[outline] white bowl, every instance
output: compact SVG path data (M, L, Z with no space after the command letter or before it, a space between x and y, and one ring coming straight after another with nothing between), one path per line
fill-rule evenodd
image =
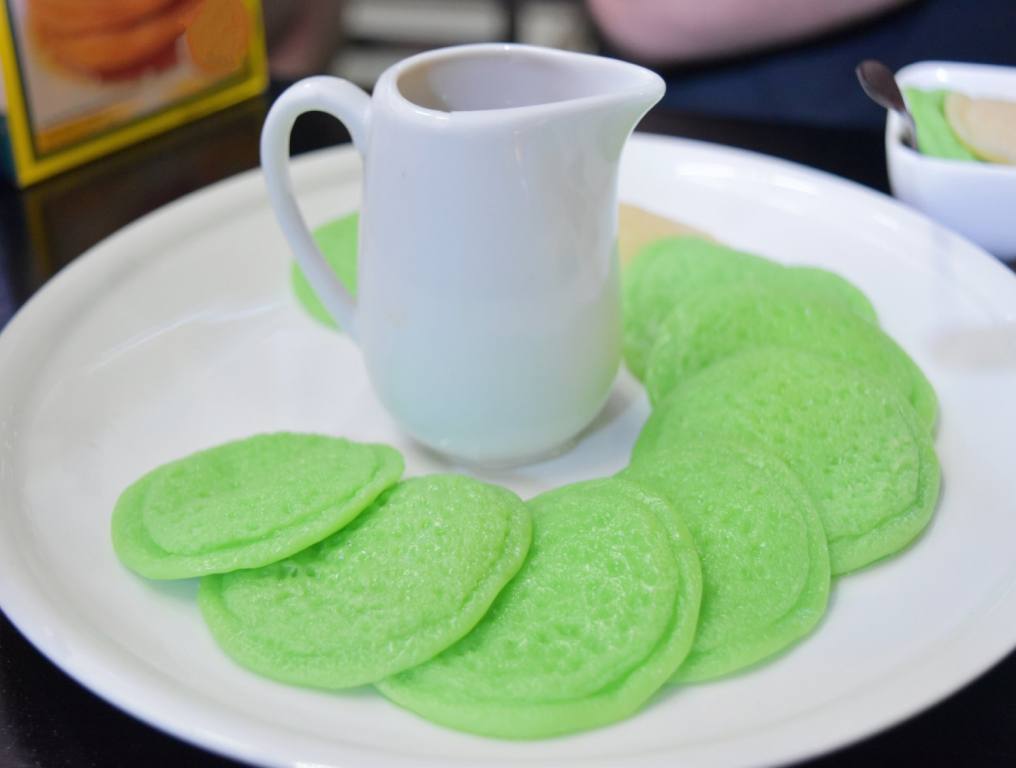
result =
M890 183L895 196L969 238L1000 258L1016 258L1016 166L935 158L922 155L902 143L903 122L895 113L889 112L885 142ZM928 61L907 65L895 75L901 87L910 86L926 89L958 90L972 96L1016 100L1016 68L962 63Z

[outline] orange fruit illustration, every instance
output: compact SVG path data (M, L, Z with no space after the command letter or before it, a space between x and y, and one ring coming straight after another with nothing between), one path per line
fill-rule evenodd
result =
M203 0L96 0L86 3L75 0L29 0L29 24L35 44L56 64L67 70L101 79L120 79L136 76L149 69L156 69L171 65L176 61L175 44L201 9Z
M201 70L209 74L222 75L235 71L242 65L249 47L251 35L251 22L250 15L242 0L205 0L187 29L186 36L187 46L193 61Z

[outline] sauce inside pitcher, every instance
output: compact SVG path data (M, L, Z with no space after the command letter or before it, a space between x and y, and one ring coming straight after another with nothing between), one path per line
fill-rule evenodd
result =
M398 79L399 92L409 101L425 109L444 112L485 111L529 107L597 97L611 97L616 100L638 100L643 90L651 89L656 82L652 73L627 63L587 55L545 51L525 46L465 46L479 49L469 55L438 57L405 67Z

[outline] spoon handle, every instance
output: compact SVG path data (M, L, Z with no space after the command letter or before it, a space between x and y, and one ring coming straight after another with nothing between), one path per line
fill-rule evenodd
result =
M880 106L898 113L904 121L904 143L913 148L917 147L915 122L907 107L904 97L891 70L879 60L867 59L859 63L855 71L860 84L865 93Z

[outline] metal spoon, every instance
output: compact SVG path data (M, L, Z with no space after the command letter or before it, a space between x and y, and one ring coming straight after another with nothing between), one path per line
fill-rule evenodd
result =
M863 90L871 99L884 108L894 111L902 117L904 128L902 139L907 146L917 149L915 121L908 110L902 93L891 70L880 61L869 59L863 61L856 67L855 72Z

